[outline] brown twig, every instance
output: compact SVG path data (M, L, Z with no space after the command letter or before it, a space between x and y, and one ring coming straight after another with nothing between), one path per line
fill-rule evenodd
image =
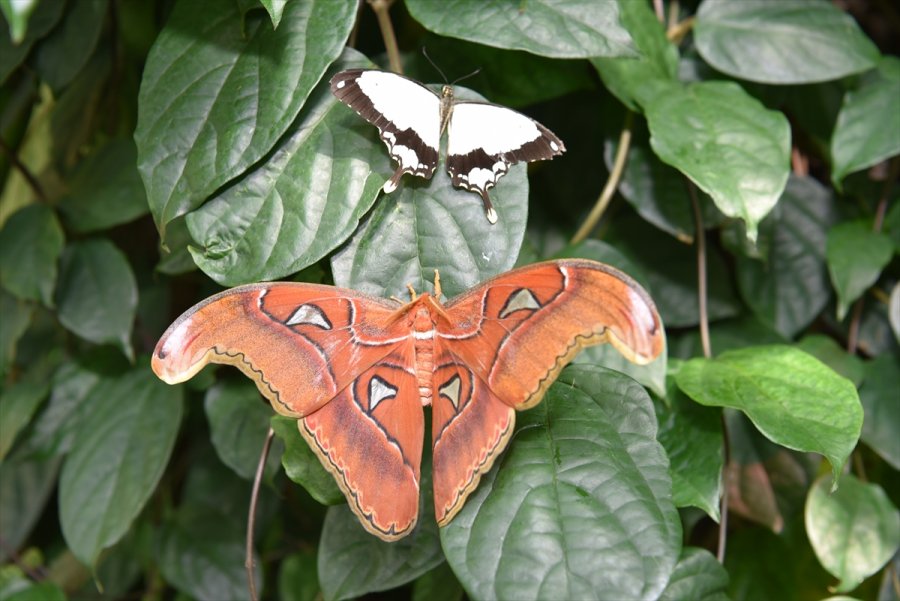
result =
M712 352L709 332L707 294L707 279L705 239L705 232L700 205L695 186L692 182L688 181L687 186L694 216L695 228L695 239L697 254L698 299L699 322L701 342L704 357L708 359L712 357Z
M663 0L653 0L654 11L658 20L662 23L664 23L665 19L663 3Z
M353 27L347 41L347 46L355 49L358 36L361 17L364 6L363 0L358 0L357 9Z
M258 594L256 588L254 572L253 549L256 510L261 483L275 431L269 427L260 457L253 484L248 514L248 522L246 538L245 561L245 567L247 571L249 594L252 601L258 601Z
M399 51L394 30L390 19L389 10L395 0L367 0L375 13L381 31L389 61L390 69L396 73L402 74L403 72Z
M613 166L605 185L595 205L570 242L573 245L585 240L597 224L605 211L617 188L624 170L630 146L632 133L633 115L632 111L627 111L623 128L621 132Z

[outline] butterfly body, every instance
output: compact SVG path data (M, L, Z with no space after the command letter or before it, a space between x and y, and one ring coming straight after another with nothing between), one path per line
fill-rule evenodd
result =
M456 101L452 86L444 85L439 96L417 82L396 74L376 70L355 69L339 72L331 79L331 90L334 95L379 129L381 138L398 167L383 189L387 193L395 191L403 174L407 173L430 179L437 168L441 137L446 130L448 139L446 166L453 185L479 194L482 198L487 218L492 223L497 222L497 214L490 200L488 191L508 170L510 166L519 162L549 159L566 151L563 142L544 126L516 111L491 103Z
M172 324L160 340L151 360L156 375L170 383L185 381L210 362L232 364L251 377L278 413L297 418L301 434L336 480L365 528L386 541L408 535L417 519L425 405L432 407L433 486L436 517L440 525L450 521L509 442L515 423L515 412L537 404L564 365L584 346L608 341L633 362L647 363L663 350L662 325L650 298L631 278L607 266L586 260L565 260L533 265L502 274L444 303L426 292L405 305L336 287L297 283L252 284L225 291L193 307Z

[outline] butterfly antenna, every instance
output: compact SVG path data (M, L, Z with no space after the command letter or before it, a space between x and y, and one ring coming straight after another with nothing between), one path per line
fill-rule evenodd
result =
M451 83L451 85L455 85L459 82L474 76L480 73L481 69L480 67L478 68L472 72L455 80Z
M442 76L444 83L449 81L444 73L431 58L428 54L426 49L423 45L422 49L422 53L428 61L438 72Z

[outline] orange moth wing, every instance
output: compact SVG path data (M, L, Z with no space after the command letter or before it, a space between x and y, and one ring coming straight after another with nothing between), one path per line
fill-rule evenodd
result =
M585 346L608 342L630 360L642 364L653 360L665 347L660 317L648 295L629 276L598 262L574 259L544 262L507 272L473 288L443 305L427 293L404 305L329 286L292 283L255 284L227 290L189 309L164 333L154 353L151 365L158 376L171 384L189 379L209 362L233 364L251 378L278 413L298 418L300 431L338 483L365 529L387 541L408 535L416 523L424 426L423 405L432 405L434 499L438 524L448 524L510 441L517 411L537 405L562 368Z

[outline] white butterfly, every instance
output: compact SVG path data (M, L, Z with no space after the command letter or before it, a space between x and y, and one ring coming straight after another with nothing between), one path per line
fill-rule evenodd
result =
M416 81L397 74L377 70L353 69L337 73L330 81L331 91L336 97L378 128L391 156L398 164L396 171L382 189L387 193L395 191L404 172L430 179L437 167L441 136L446 129L448 136L446 165L453 185L480 194L483 200L486 217L490 223L496 223L498 217L487 193L508 170L510 166L519 162L549 159L566 151L563 142L543 125L511 109L488 103L455 101L451 85L444 85L440 97Z

